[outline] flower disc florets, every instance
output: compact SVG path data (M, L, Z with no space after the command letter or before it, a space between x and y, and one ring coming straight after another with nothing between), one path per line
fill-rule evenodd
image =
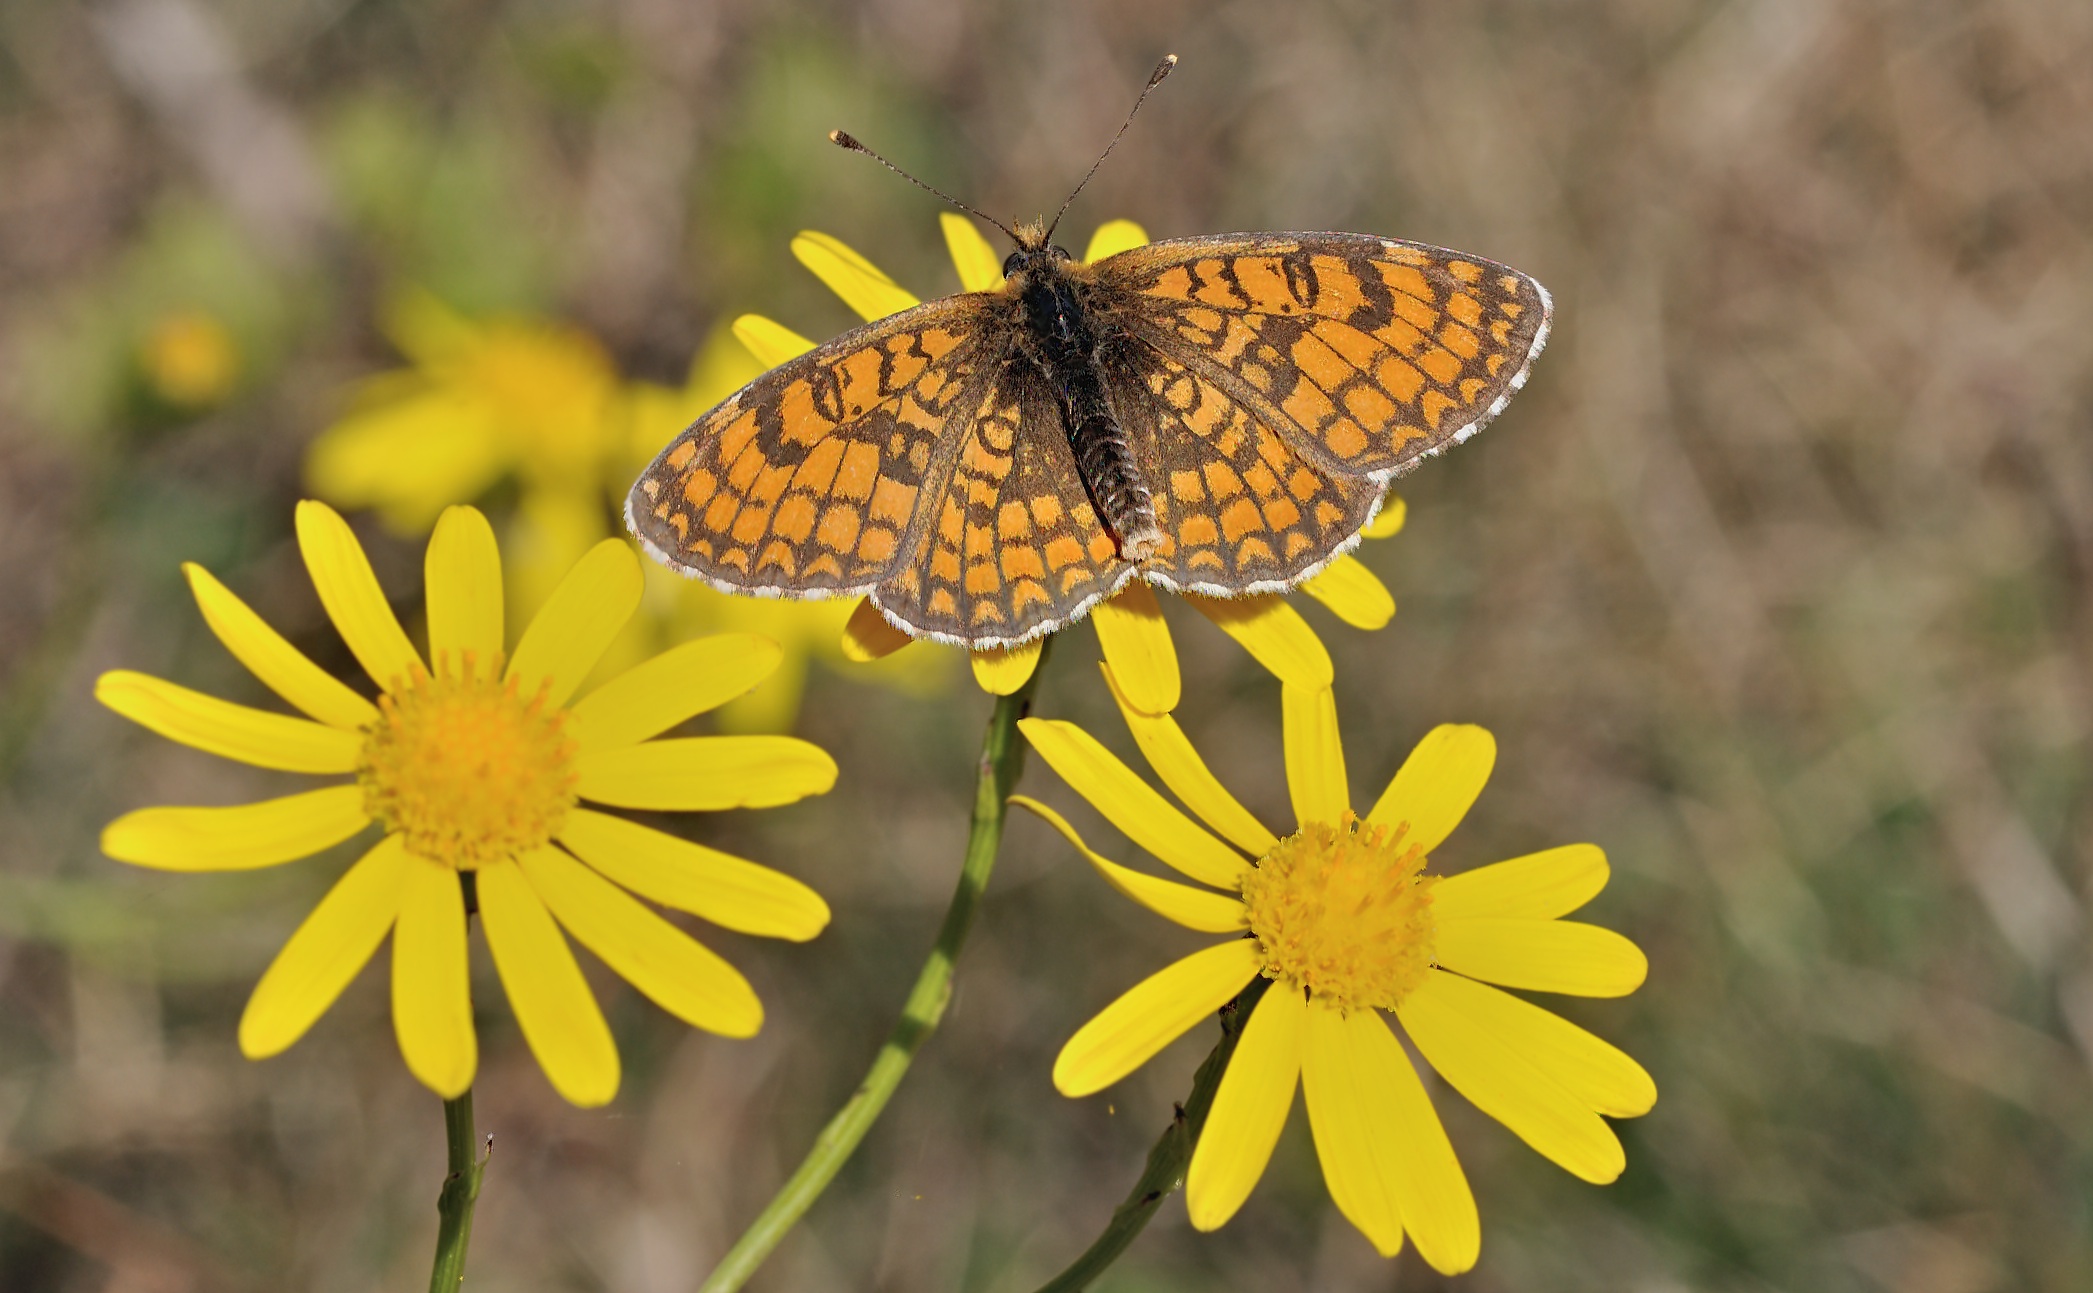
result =
M1363 1008L1393 1009L1421 982L1433 965L1434 935L1430 890L1437 877L1421 874L1426 857L1420 848L1402 846L1408 827L1362 824L1348 811L1337 824L1310 823L1276 845L1244 878L1242 893L1250 929L1262 949L1265 976L1348 1010Z
M469 652L455 673L441 660L437 676L420 671L379 698L380 718L368 729L358 771L368 812L418 856L466 870L509 858L550 841L576 802L575 742L565 733L565 710L545 704L542 690L525 699L514 679L501 681L499 656L480 670Z

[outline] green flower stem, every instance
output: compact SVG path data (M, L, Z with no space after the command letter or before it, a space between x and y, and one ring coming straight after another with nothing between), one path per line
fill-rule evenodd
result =
M1114 1211L1105 1232L1072 1264L1037 1293L1075 1293L1086 1288L1131 1245L1149 1222L1160 1205L1183 1184L1188 1165L1216 1093L1252 1009L1271 983L1260 975L1219 1013L1223 1035L1196 1073L1191 1092L1149 1154L1145 1170L1123 1202Z
M970 835L959 880L934 945L889 1036L851 1098L826 1124L808 1155L703 1284L701 1293L738 1291L831 1182L883 1110L923 1044L936 1029L950 1001L953 971L998 853L1006 815L1005 802L1022 772L1024 749L1015 725L1025 714L1047 656L1044 649L1030 680L1014 694L998 698L987 728L979 761Z
M479 1155L475 1137L471 1090L444 1104L449 1170L438 1197L439 1232L430 1285L431 1293L457 1293L462 1284L475 1207L492 1142L489 1136L486 1155Z

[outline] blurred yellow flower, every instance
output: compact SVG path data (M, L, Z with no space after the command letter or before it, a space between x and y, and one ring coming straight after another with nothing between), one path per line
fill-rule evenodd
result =
M1135 580L1092 613L1102 647L1135 704L1152 714L1175 708L1181 691L1175 653L1153 593L1147 585ZM1276 593L1225 599L1189 595L1183 598L1245 647L1258 662L1290 684L1310 688L1328 686L1333 681L1328 654L1305 621ZM917 305L920 300L847 244L826 233L805 231L790 244L795 257L865 320L872 321ZM1357 559L1346 553L1301 586L1356 628L1379 629L1393 616L1396 604L1383 583ZM973 222L949 211L940 217L946 243L964 291L992 291L1002 285L1001 259ZM737 318L733 330L763 367L775 367L814 348L815 342L766 317L752 314ZM977 683L994 694L1012 694L1025 683L1038 663L1042 639L1015 648L971 652ZM894 653L912 640L862 599L846 623L844 652L854 660L869 661ZM1092 262L1147 244L1149 236L1135 221L1108 220L1094 232L1081 259ZM1393 534L1403 523L1402 501L1391 495L1364 533L1371 538Z
M184 567L206 622L233 655L306 718L255 710L126 670L102 675L95 694L108 707L170 739L261 767L354 778L321 789L235 808L141 808L108 825L101 844L114 859L179 872L266 868L327 849L378 823L383 837L352 866L293 935L257 985L240 1023L240 1048L253 1059L289 1048L328 1008L391 932L394 1030L410 1072L447 1099L471 1086L477 1063L467 959L467 903L476 903L494 962L524 1036L556 1090L578 1106L609 1102L620 1082L618 1051L562 929L662 1007L695 1027L738 1038L758 1031L763 1007L742 975L632 895L747 933L804 941L827 925L827 905L800 881L584 805L668 811L776 806L830 789L836 765L813 744L775 736L652 739L756 685L779 664L776 645L749 634L691 640L571 700L641 600L642 566L626 543L606 540L582 557L506 653L501 562L489 523L470 506L444 510L427 548L428 660L407 640L349 526L324 503L302 502L296 515L300 549L328 616L381 693L375 705L312 663L201 567Z
M1331 690L1284 687L1285 763L1297 830L1278 839L1216 780L1171 718L1133 707L1107 666L1106 675L1137 743L1156 774L1200 820L1187 817L1078 726L1033 718L1020 723L1035 751L1114 826L1170 867L1210 888L1197 888L1120 867L1093 852L1059 814L1032 799L1013 797L1054 825L1123 894L1180 925L1233 938L1167 966L1113 1002L1074 1035L1059 1054L1052 1077L1063 1094L1085 1096L1117 1082L1262 976L1274 982L1250 1013L1186 1175L1187 1207L1196 1228L1214 1230L1234 1215L1261 1176L1301 1084L1320 1163L1334 1202L1385 1256L1396 1254L1407 1231L1430 1266L1449 1275L1473 1266L1481 1230L1470 1188L1422 1083L1380 1012L1392 1012L1418 1052L1456 1090L1564 1169L1595 1184L1613 1181L1625 1167L1625 1153L1605 1117L1635 1117L1654 1107L1655 1083L1628 1055L1560 1017L1492 986L1594 997L1625 996L1643 983L1648 963L1633 942L1599 926L1560 920L1602 890L1609 868L1595 845L1570 845L1441 878L1422 873L1427 860L1476 800L1494 763L1495 741L1480 727L1443 725L1425 736L1363 819L1353 814Z
M174 407L191 410L210 408L224 401L234 390L241 372L241 354L228 328L215 316L202 310L186 309L164 314L152 327L139 350L139 366L147 386L157 398Z
M526 611L538 606L574 559L610 531L603 499L608 481L622 473L625 445L617 439L615 367L595 339L577 328L541 320L507 317L466 319L425 291L407 290L389 304L384 330L414 366L367 379L352 411L313 440L305 462L307 484L318 497L344 508L373 508L397 534L422 534L446 506L474 501L500 481L514 477L521 490L508 532L510 593Z
M424 291L403 293L387 312L386 331L415 367L380 375L367 382L356 409L314 439L306 464L309 484L333 503L375 510L398 533L422 533L447 505L469 500L512 472L523 478L525 487L587 493L594 506L611 462L607 449L608 409L617 388L615 370L597 342L577 329L542 321L519 319L467 320Z

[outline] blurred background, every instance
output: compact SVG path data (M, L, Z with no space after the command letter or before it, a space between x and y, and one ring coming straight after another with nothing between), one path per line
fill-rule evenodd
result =
M1445 871L1585 838L1608 849L1616 880L1589 912L1650 951L1649 985L1622 1002L1549 1002L1639 1056L1662 1089L1614 1187L1581 1185L1438 1088L1484 1216L1483 1263L1458 1282L1378 1257L1329 1204L1298 1109L1259 1192L1223 1232L1194 1235L1175 1200L1100 1288L1960 1292L2093 1287L2093 810L2093 604L2093 8L2075 0L1620 0L1583 4L950 4L935 0L474 0L9 0L0 17L0 1286L13 1291L419 1288L444 1164L439 1106L396 1056L380 958L298 1047L265 1064L239 1058L234 1025L260 970L352 853L240 876L149 874L100 856L99 826L142 804L246 802L294 785L155 738L91 702L94 675L120 665L271 706L202 626L177 565L201 561L319 660L362 682L320 613L289 536L294 500L321 488L348 510L411 624L431 509L475 498L497 519L519 587L612 524L609 499L711 389L755 371L720 330L753 309L821 339L854 319L787 251L801 228L837 234L924 297L957 289L931 198L822 139L837 126L999 216L1050 212L1104 143L1160 53L1184 59L1069 216L1072 230L1127 216L1158 238L1237 229L1352 229L1452 245L1528 269L1555 292L1558 330L1528 389L1488 434L1399 482L1410 524L1362 553L1401 604L1389 628L1365 634L1302 602L1333 653L1356 802L1368 803L1416 737L1443 720L1488 724L1503 750L1492 787L1434 862ZM758 983L770 1022L750 1043L692 1033L604 974L596 979L627 1064L617 1102L583 1113L550 1092L486 973L477 1112L496 1139L469 1266L473 1287L646 1292L694 1288L862 1073L930 942L957 868L985 699L949 652L919 644L871 682L833 655L834 624L794 622L806 675L722 723L796 730L836 753L842 780L827 798L679 827L811 881L835 907L832 929L804 947L702 932ZM1200 942L1119 900L1041 823L1014 819L948 1018L862 1151L753 1288L1026 1290L1061 1267L1101 1228L1213 1039L1208 1025L1100 1098L1066 1101L1047 1082L1059 1043L1122 988ZM1206 623L1169 606L1187 676L1182 721L1227 782L1271 823L1285 823L1276 684ZM1128 750L1083 625L1059 641L1037 704ZM632 631L631 654L735 614L664 596ZM1137 854L1036 764L1026 782L1124 862Z

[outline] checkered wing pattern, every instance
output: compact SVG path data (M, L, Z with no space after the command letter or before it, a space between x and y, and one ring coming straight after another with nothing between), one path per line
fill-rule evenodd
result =
M764 375L684 430L639 478L627 501L632 530L668 565L730 591L809 597L866 592L913 562L924 544L937 493L954 470L954 448L966 443L1010 343L1007 329L989 326L988 298L977 294L939 300L856 329Z
M1006 362L961 441L953 471L940 490L933 514L909 560L872 595L882 610L917 633L974 646L1009 644L1072 620L1133 574L1092 506L1063 429L1056 397L1028 360Z
M1482 428L1522 384L1548 333L1551 299L1535 280L1507 266L1435 247L1351 233L1286 233L1212 236L1154 243L1113 256L1095 266L1100 314L1174 362L1278 436L1317 470L1384 481ZM1218 511L1186 509L1178 515L1223 523ZM1203 392L1186 410L1202 407Z
M1383 489L1368 476L1328 471L1317 458L1302 453L1275 420L1230 397L1212 376L1152 350L1141 364L1105 365L1115 376L1113 398L1150 476L1158 523L1167 538L1162 550L1142 563L1142 577L1166 587L1223 596L1284 588L1325 563L1368 521Z
M1071 271L1105 346L1097 361L1165 541L1137 573L1167 587L1224 595L1286 588L1328 562L1366 523L1387 479L1486 424L1520 386L1547 336L1551 302L1537 282L1502 265L1427 246L1355 234L1231 235L1154 243ZM977 647L1008 645L1069 622L1136 573L1101 520L1067 440L1058 393L1021 350L1023 319L1012 296L997 291L946 298L857 329L765 375L685 430L641 477L627 503L632 529L667 563L728 590L805 597L864 592L909 632Z

